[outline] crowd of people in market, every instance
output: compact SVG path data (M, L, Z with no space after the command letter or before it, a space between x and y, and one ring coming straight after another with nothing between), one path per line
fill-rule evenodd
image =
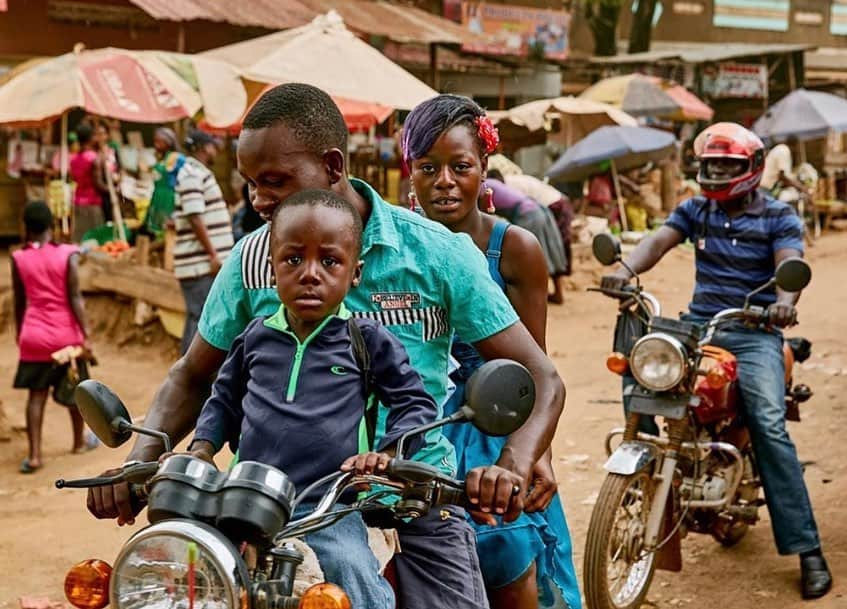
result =
M347 127L329 95L310 85L288 84L269 89L246 114L235 149L239 176L235 213L212 169L223 144L215 137L194 127L181 139L167 126L154 130L153 191L137 232L155 238L174 232L174 271L186 304L180 357L159 390L144 423L178 440L195 431L187 452L208 462L228 443L240 457L283 468L300 488L339 468L366 473L385 470L403 432L463 407L467 380L485 361L503 358L523 363L536 381L536 407L520 430L504 438L493 438L464 425L436 430L407 447L409 455L466 481L469 511L453 505L412 521L396 523L402 549L394 558L401 589L393 590L373 565L362 518L354 512L331 527L305 536L328 576L341 583L357 608L409 607L579 607L581 602L572 559L572 544L553 473L549 448L565 401L564 385L546 353L547 305L565 303L563 279L574 268L572 224L576 205L592 207L612 224L620 221L619 194L632 203L624 208L630 224L645 230L663 212L647 185L650 166L612 179L607 173L590 179L578 202L543 180L494 166L499 134L482 108L468 97L441 94L418 105L404 122L398 148L409 179L408 208L387 203L368 183L347 174ZM24 208L25 242L12 258L19 361L14 387L27 390L28 453L19 470L29 474L43 467L41 428L49 390L70 411L74 452L96 447L67 391L92 356L91 333L82 301L78 272L81 250L104 223L119 221L119 165L105 125L87 121L77 126L68 173L75 184L69 244L59 242L50 205L33 201ZM783 206L809 195L815 184L808 168L793 171L789 148L779 144L766 154L760 140L714 131L741 151L713 158L700 153L702 196L689 199L631 256L630 267L646 271L666 250L687 238L696 242L700 209L713 209L703 222L751 222L750 215L771 220L756 243L783 256L802 253L802 223ZM763 468L768 502L775 519L788 512L776 536L779 552L800 554L804 596L823 596L832 584L794 449L780 418L780 430L755 435L756 450L770 451L774 464ZM375 437L363 446L358 430L367 399L357 381L329 369L358 369L349 346L359 331L373 358L373 391L381 403ZM98 517L133 523L138 511L129 501L125 483L90 490L87 507ZM734 296L715 296L722 272L698 261L698 285L691 310L703 321ZM782 389L757 383L747 388L763 418L772 423ZM752 286L775 265L773 255L756 250L760 266L738 280ZM788 325L795 302L770 294L776 326ZM159 459L161 446L140 437L127 460ZM324 433L335 439L330 450L313 451L315 437ZM714 236L697 248L727 248L726 239ZM279 363L304 358L310 363L281 373ZM632 274L624 269L607 281L625 284ZM766 335L751 361L773 346ZM731 260L737 254L722 250L715 254ZM277 429L290 430L280 443Z

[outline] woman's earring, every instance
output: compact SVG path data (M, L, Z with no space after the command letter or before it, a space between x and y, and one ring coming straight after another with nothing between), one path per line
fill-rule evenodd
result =
M410 191L409 196L408 194L409 207L411 211L415 211L418 205L418 202L417 197L414 191Z
M492 188L486 188L484 192L486 198L486 202L487 206L486 209L487 213L492 214L496 213L496 208L494 204L494 192Z

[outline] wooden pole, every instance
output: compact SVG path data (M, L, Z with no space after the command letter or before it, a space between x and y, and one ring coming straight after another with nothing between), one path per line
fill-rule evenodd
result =
M498 110L502 111L506 110L505 99L505 76L501 75L499 78L499 87Z
M611 160L610 162L612 175L617 197L617 200L619 211L621 218L621 225L622 231L628 231L628 222L627 220L624 202L621 193L621 187L615 161Z
M136 248L138 264L144 267L149 266L150 240L148 235L139 235L136 239Z
M68 213L72 208L72 202L70 199L70 186L67 182L67 177L69 161L68 138L68 113L64 112L61 118L61 122L60 167L60 171L62 191L62 200L61 233L64 235L71 235L71 230Z
M116 225L117 230L118 240L122 242L127 242L126 234L120 206L115 189L113 179L107 167L107 181L110 203L112 210L113 223Z
M178 27L177 52L181 53L185 53L185 30L183 22L179 22Z
M432 88L439 92L440 89L438 62L438 45L434 43L429 44L430 58L430 80Z

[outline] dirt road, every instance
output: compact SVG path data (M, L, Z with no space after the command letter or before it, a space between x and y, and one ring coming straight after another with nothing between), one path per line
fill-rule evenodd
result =
M800 311L801 325L789 333L806 335L814 344L814 355L796 374L813 388L816 396L803 407L804 422L789 427L806 467L806 479L837 585L827 598L813 603L800 602L798 588L799 571L796 557L778 557L774 548L767 515L737 547L726 551L709 538L690 536L683 542L684 568L682 574L658 573L649 596L650 605L661 608L710 606L731 609L756 606L772 608L847 608L847 443L839 440L847 409L843 396L847 390L847 318L843 314L843 302L847 301L847 235L832 235L821 240L810 252L815 276L802 301ZM46 467L29 477L16 473L27 444L23 433L15 432L11 442L0 443L0 609L17 607L21 595L49 596L53 601L63 599L62 582L66 569L80 559L97 556L111 561L123 541L141 526L118 528L114 523L94 520L86 513L82 491L54 490L53 480L91 475L122 461L127 449L101 449L79 456L68 455L70 436L67 416L59 406L49 407L45 427ZM575 544L577 568L581 569L585 533L595 494L602 481L603 439L607 430L620 424L619 383L604 367L614 321L614 303L580 290L569 292L567 305L551 309L548 338L551 353L568 386L567 406L553 447L557 472ZM118 391L136 416L142 415L170 362L157 347L132 346L119 349L97 342L101 364L95 375ZM691 250L679 249L643 280L662 300L667 314L683 309L688 299L693 279ZM13 425L23 425L23 393L10 389L17 356L10 333L0 339L0 398ZM601 274L598 265L584 260L575 281L576 287L586 287Z

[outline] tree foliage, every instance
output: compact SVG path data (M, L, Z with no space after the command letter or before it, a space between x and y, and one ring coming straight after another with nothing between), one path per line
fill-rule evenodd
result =
M585 17L593 35L595 46L594 53L598 56L613 56L617 54L617 30L621 8L624 0L585 0L584 9Z
M656 8L657 0L638 0L638 5L633 17L630 31L628 53L634 53L645 52L650 50L651 37L653 25L653 20Z

